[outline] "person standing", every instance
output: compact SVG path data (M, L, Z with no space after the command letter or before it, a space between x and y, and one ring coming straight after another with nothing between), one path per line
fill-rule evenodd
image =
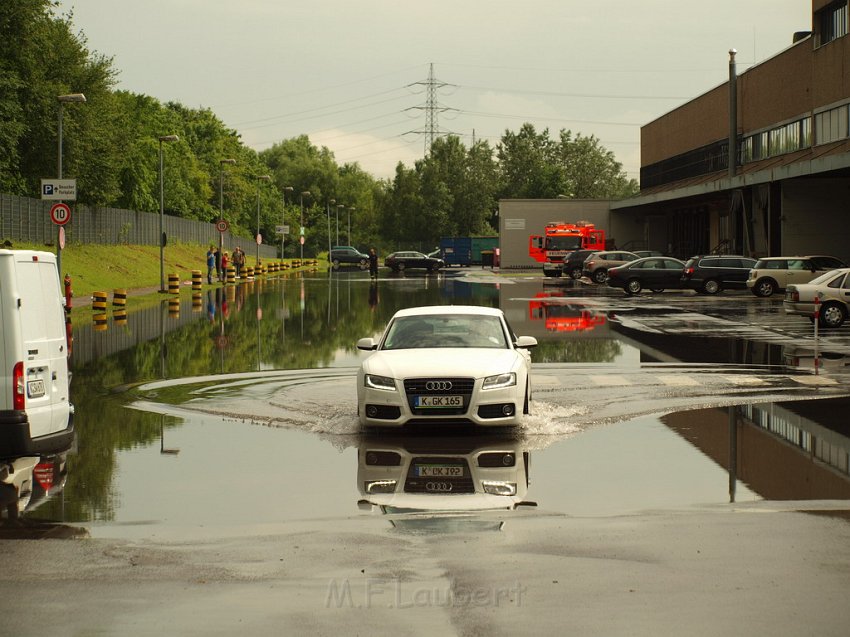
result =
M208 284L212 284L212 280L213 272L216 266L215 247L211 245L206 255L207 263L207 276Z
M378 256L374 247L371 247L369 253L369 262L370 278L377 278L378 274Z
M245 259L245 255L240 246L237 246L234 251L233 258L233 263L235 270L236 277L237 279L241 277L242 268L244 267Z
M221 280L226 282L227 270L228 266L230 263L230 255L226 250L223 254L221 261L221 268L222 276Z
M221 280L221 252L218 248L214 250L216 276L220 282Z

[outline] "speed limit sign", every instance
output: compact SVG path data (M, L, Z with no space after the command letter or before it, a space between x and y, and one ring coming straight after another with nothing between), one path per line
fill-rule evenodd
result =
M229 227L229 225L227 221L223 219L221 219L216 222L216 229L221 233L223 233L227 231Z
M68 223L71 218L71 211L69 205L62 203L56 203L51 207L50 212L51 221L55 224L62 226Z

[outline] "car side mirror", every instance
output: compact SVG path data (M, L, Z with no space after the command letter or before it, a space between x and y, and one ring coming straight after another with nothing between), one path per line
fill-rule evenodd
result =
M365 337L357 340L357 348L361 350L371 351L377 349L377 344L373 338L369 337Z
M534 347L538 345L537 339L535 337L527 336L521 336L516 339L515 344L516 348L522 348L529 349Z

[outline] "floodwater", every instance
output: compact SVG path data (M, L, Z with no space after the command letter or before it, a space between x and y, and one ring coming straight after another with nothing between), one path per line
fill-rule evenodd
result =
M850 327L820 335L816 348L808 321L782 314L780 299L757 299L746 292L729 292L710 298L680 291L626 298L620 291L573 281L547 281L523 274L495 276L486 270L466 269L435 275L385 275L375 283L361 271L293 274L210 290L172 305L130 312L125 323L111 317L103 330L88 326L75 330L72 361L77 442L63 457L21 460L21 471L32 470L32 490L4 515L27 520L34 533L59 528L98 537L158 538L251 535L282 522L364 515L385 518L387 528L449 533L462 522L496 530L527 511L585 516L613 516L648 510L763 500L850 500L850 429L846 424ZM377 335L397 308L434 304L469 304L502 307L517 334L535 336L532 416L524 429L513 432L361 432L357 424L354 375L364 354L353 346L359 337ZM463 464L478 479L515 486L512 493L443 496L368 492L365 483L406 479L399 467L427 461ZM378 457L401 458L395 465L374 464ZM498 466L482 467L481 457L496 458Z

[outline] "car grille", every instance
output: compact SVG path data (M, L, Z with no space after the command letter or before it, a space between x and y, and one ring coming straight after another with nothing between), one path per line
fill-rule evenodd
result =
M404 385L409 407L413 415L446 416L466 414L469 405L475 382L474 378L463 378L451 377L449 378L418 378L405 380ZM433 409L423 409L414 407L414 400L416 396L434 396L436 395L461 395L463 399L463 407L441 409L437 412ZM450 384L450 388L440 389L429 389L428 383L439 383Z
M451 457L444 458L432 457L415 457L410 464L404 487L406 493L424 493L438 495L466 494L475 492L474 484L468 463L464 459ZM420 464L439 464L460 465L464 466L464 476L460 478L434 477L421 477L416 475L416 467Z

